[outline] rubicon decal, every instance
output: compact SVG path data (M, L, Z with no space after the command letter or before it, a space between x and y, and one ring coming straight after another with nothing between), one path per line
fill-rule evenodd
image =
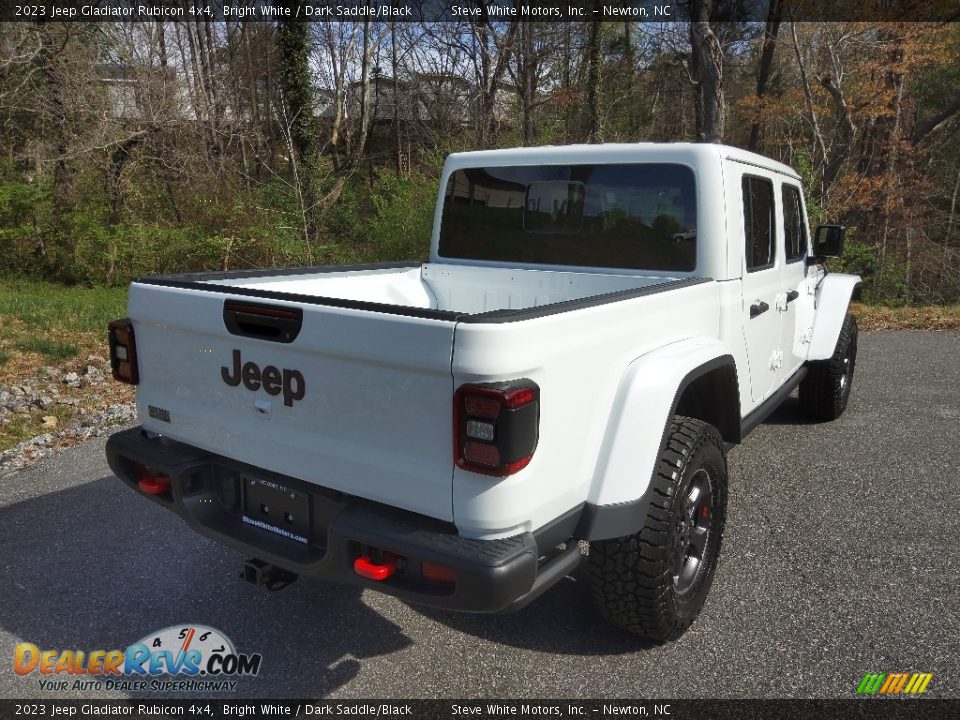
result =
M283 393L284 406L292 406L294 402L300 400L304 397L306 389L304 377L299 371L285 368L281 370L274 366L269 365L261 369L255 362L249 361L241 365L241 353L239 349L234 349L232 353L232 368L222 367L221 374L223 381L231 387L236 387L242 382L247 389L254 392L263 389L268 395L276 396Z
M55 680L56 676L66 676L75 680L77 676L89 676L91 681L105 681L113 690L126 688L116 679L133 677L152 678L162 676L204 677L219 680L241 676L257 676L262 660L261 654L243 654L237 652L231 640L218 630L207 626L185 624L169 627L148 635L125 649L102 650L42 649L30 642L17 644L14 651L14 671L19 676L39 675L41 690L67 690L68 680ZM199 687L183 689L216 689Z
M921 694L925 692L933 677L932 673L902 672L896 673L866 673L856 689L856 694L877 694L886 695L909 694Z

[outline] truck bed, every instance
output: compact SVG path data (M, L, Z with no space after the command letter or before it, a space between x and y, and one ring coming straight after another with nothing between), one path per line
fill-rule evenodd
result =
M551 448L565 437L552 403L559 402L583 419L585 448L602 443L602 414L607 413L624 367L650 343L717 331L717 314L701 308L716 306L716 284L706 279L497 268L439 263L170 275L140 279L131 286L128 312L135 329L141 381L137 393L138 413L145 430L266 470L445 521L453 521L471 537L504 536L542 519L538 516L568 509L583 486L556 486L550 479L566 469L552 466L552 459L565 457ZM452 401L456 386L526 377L542 387L541 457L519 486L514 480L491 486L486 476L457 472L452 457ZM517 514L503 516L495 528L484 514L484 505L525 487L536 488L540 510L535 515L514 499L506 502ZM258 332L264 312L280 319L295 317L296 331L288 335ZM589 377L592 392L569 394ZM585 484L591 471L586 466L577 471ZM678 304L678 293L691 302Z
M268 270L257 273L224 273L224 277L217 278L215 273L189 276L201 283L254 292L263 297L279 293L437 311L459 315L470 315L505 310L532 309L569 301L639 290L677 279L661 276L512 269L428 263L421 265L395 265L365 269L331 270L312 268L272 274Z

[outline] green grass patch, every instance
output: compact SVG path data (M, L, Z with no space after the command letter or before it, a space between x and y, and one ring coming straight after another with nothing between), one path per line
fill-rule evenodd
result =
M24 337L15 342L15 347L19 350L38 353L52 360L63 360L76 356L79 352L78 346L72 343L66 343L43 337Z
M105 334L108 322L126 314L127 288L66 286L59 284L22 278L0 278L0 316L13 316L26 328L39 330L41 338L47 331L56 330L69 333L90 333ZM76 349L68 355L58 355L61 351L66 352L70 343L60 343L64 346L58 349L49 345L49 353L39 349L34 351L53 357L68 357L76 353ZM30 342L33 338L18 340L17 347L26 350L19 342Z
M0 348L0 365L4 364L11 358L8 352Z
M4 429L0 436L0 452L8 450L14 447L23 440L33 437L39 433L34 430L33 418L26 418L19 416L14 416L12 420Z

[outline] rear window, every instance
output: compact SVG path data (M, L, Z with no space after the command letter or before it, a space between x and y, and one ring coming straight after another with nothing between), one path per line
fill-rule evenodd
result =
M693 170L680 164L645 164L513 166L461 169L451 174L447 186L440 230L439 254L444 258L488 260L506 262L678 271L693 271L696 265L696 190Z

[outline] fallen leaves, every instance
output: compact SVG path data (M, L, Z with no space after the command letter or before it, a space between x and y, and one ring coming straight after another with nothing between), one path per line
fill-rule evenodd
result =
M960 306L913 306L893 307L853 303L850 310L857 318L859 329L863 331L879 331L913 329L938 331L960 330Z

